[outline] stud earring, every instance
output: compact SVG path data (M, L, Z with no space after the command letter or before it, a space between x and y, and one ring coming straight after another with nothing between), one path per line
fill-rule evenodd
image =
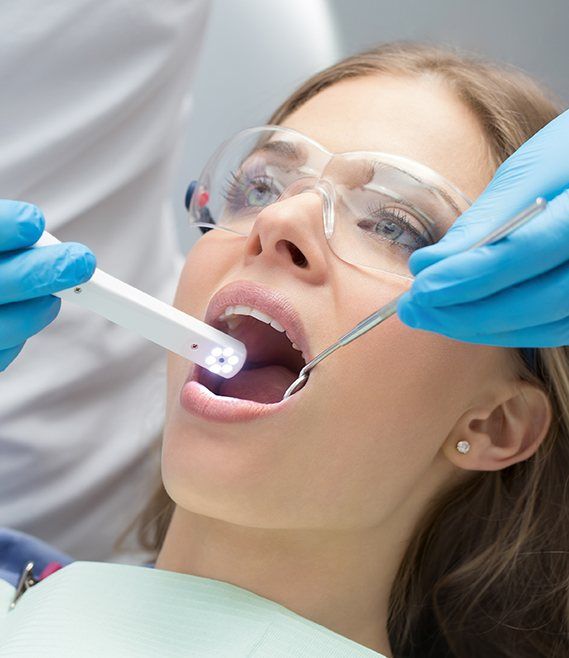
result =
M456 450L462 454L464 454L468 453L471 447L470 443L469 442L465 440L460 440L456 445Z

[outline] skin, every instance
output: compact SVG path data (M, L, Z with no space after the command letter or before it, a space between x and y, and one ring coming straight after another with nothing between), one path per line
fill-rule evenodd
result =
M469 478L475 470L499 470L531 456L544 438L551 420L551 406L543 391L517 378L510 349L462 343L433 333L409 328L394 316L317 367L291 409L266 419L224 425L192 417L181 408L177 396L188 374L188 363L176 356L169 356L167 417L162 454L163 482L177 506L156 567L229 582L279 603L301 615L389 657L391 653L387 632L388 597L398 565L429 500L441 489ZM211 296L226 283L242 279L262 282L288 295L304 320L313 356L356 323L408 287L387 274L351 266L333 255L323 234L320 199L315 194L301 194L264 208L247 238L225 237L213 230L200 239L189 254L179 282L175 306L202 319ZM321 92L283 122L313 138L332 151L366 150L383 151L409 157L438 171L471 198L477 197L493 175L488 148L477 120L463 104L436 79L380 75L343 81ZM296 266L286 241L295 245L305 256L309 267ZM456 452L458 440L468 440L472 447L467 456Z

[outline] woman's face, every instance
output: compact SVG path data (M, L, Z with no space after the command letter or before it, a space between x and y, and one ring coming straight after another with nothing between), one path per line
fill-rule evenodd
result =
M377 526L409 509L419 510L439 485L463 471L451 463L441 448L461 416L484 398L487 382L501 378L508 368L508 350L458 342L433 333L408 328L394 316L315 367L308 384L277 413L247 421L217 422L190 414L180 405L180 393L192 364L169 354L167 415L163 449L163 476L166 488L179 507L240 525L264 528L363 528ZM257 281L285 295L300 315L314 356L372 312L408 288L409 283L378 270L373 271L347 264L331 252L323 231L320 201L315 194L299 194L262 210L247 238L211 230L199 240L188 255L175 298L175 306L202 320L211 297L221 288L234 281ZM343 81L317 94L282 123L316 140L330 151L380 151L405 156L433 168L473 199L478 196L492 176L487 147L477 121L454 95L434 80L379 75ZM301 251L307 263L300 267L289 245Z

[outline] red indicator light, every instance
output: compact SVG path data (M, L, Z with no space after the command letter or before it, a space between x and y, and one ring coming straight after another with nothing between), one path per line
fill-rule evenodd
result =
M209 199L209 193L204 190L199 193L197 201L198 201L198 206L201 208L205 206L208 203Z

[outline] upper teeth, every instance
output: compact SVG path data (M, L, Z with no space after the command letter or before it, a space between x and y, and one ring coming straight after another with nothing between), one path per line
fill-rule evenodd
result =
M301 348L296 345L290 338L288 334L280 323L265 313L251 307L239 305L234 306L228 306L219 317L218 319L226 322L230 330L232 330L238 326L243 320L243 318L237 316L251 316L270 325L279 332L285 332L291 342L294 349L301 351Z

